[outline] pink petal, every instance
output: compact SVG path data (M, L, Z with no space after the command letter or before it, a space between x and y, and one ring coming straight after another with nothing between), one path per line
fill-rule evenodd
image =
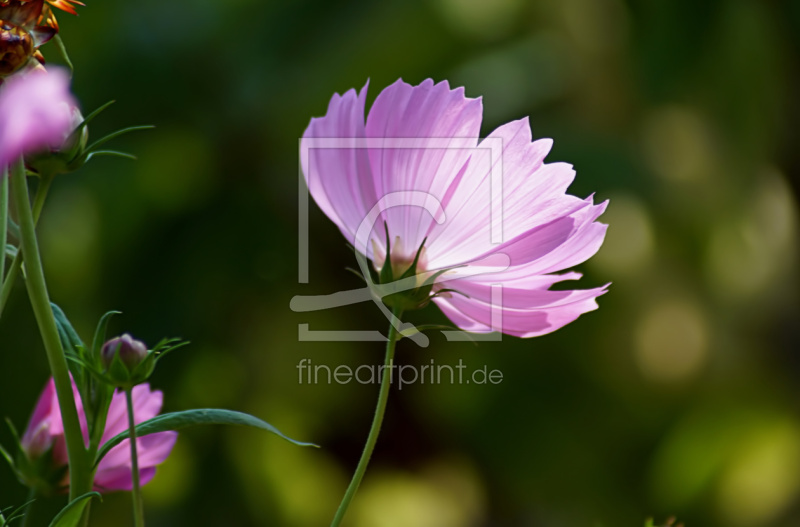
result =
M474 298L468 298L455 294L448 298L437 297L433 300L455 324L465 331L483 333L499 330L506 334L525 338L543 335L554 331L575 320L582 314L598 308L595 298L605 293L605 287L579 293L573 296L560 299L563 303L556 300L553 306L524 309L516 309L505 305L505 294L499 305L493 305ZM519 302L517 297L513 302Z
M578 198L563 194L575 176L571 166L563 163L542 164L552 145L552 140L546 138L531 143L530 127L527 118L502 125L477 147L464 178L459 184L446 208L447 221L441 226L435 227L431 231L428 255L434 267L446 267L467 261L491 249L491 225L502 217L503 240L509 240L536 226L566 214L577 205ZM499 175L502 181L502 193L498 192L492 180Z
M124 467L120 466L103 473L98 473L95 479L95 490L102 492L106 492L119 490L124 491L128 491L132 490L132 471L130 467ZM140 486L143 486L151 481L155 474L156 470L153 466L139 471L140 477Z
M310 193L324 213L333 220L351 244L355 244L355 235L360 224L377 200L374 189L366 149L358 147L356 140L365 138L365 102L368 82L358 95L352 88L342 96L335 94L331 100L325 117L312 119L301 140L301 165ZM314 140L326 138L335 140L328 143Z
M72 108L78 105L69 92L69 77L63 70L51 69L48 73L38 72L16 75L8 79L0 89L0 166L6 165L21 154L52 146L60 146L72 128Z
M138 424L154 417L159 413L163 400L163 393L157 390L151 391L148 384L142 384L134 387L132 395L134 410L134 422ZM127 405L124 392L117 390L114 394L110 405L103 437L103 442L128 429Z
M396 192L415 191L428 195L440 204L444 202L449 186L458 176L473 153L479 133L482 116L482 100L465 98L463 88L451 90L447 82L435 84L429 79L418 86L412 86L400 80L383 90L376 99L367 117L366 138L388 139L384 142L385 148L369 148L369 158L376 195L382 197ZM412 259L434 221L434 216L411 196L406 205L387 209L382 216L388 224L391 240L400 236L403 254L395 254L400 258ZM392 147L394 139L420 139L410 148ZM375 241L383 248L383 235Z
M57 408L57 404L54 380L51 378L47 383L39 399L21 440L22 447L27 452L29 456L37 456L49 449L53 441L53 409Z
M145 436L140 438L139 461L140 468L155 466L162 463L166 460L175 444L178 436L177 432L171 431L166 431Z

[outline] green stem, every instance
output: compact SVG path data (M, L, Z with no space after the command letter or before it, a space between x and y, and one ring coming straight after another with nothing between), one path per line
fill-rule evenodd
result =
M133 486L132 490L134 519L135 527L144 527L144 517L143 502L140 489L140 485L136 439L137 440L134 416L134 410L132 396L132 389L125 390L127 405L128 423L131 448L132 474L132 480Z
M392 319L390 326L379 395L373 420L363 452L352 479L348 487L332 522L331 527L338 527L343 519L351 502L355 495L364 476L379 435L385 413L391 382L395 349L398 335L397 328L403 310L397 309L392 313Z
M31 488L28 495L27 500L27 504L25 507L24 515L20 527L28 527L31 521L30 518L32 514L33 504L36 499L38 494L35 488Z
M6 257L7 232L8 226L8 201L9 187L7 167L3 165L0 169L0 284L3 284L5 275Z
M0 281L2 284L2 289L0 289L0 319L3 312L14 285L21 269L23 257L22 251L18 251L10 266L5 282ZM53 176L42 175L40 181L34 201L33 210L34 225L37 224L40 216L47 196L53 180Z
M12 166L12 194L20 222L20 246L25 255L27 276L26 284L30 301L43 341L48 361L55 383L58 401L62 417L69 465L70 483L70 501L92 489L91 466L86 454L68 369L50 302L36 236L33 214L30 205L24 162L20 157Z

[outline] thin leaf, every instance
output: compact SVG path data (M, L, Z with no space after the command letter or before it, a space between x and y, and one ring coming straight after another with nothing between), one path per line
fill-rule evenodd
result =
M0 521L0 527L4 527L8 525L13 521L24 517L24 513L26 509L29 505L36 500L31 500L21 505L9 513L7 511L12 508L9 507L1 511L9 517L5 519L5 522Z
M152 125L140 125L138 126L133 126L124 128L111 133L97 140L86 148L86 151L95 151L98 147L115 138L130 132L141 130L151 129L155 127Z
M10 467L15 473L16 471L16 466L14 461L12 457L8 451L1 445L0 446L0 456L1 456L6 460Z
M289 438L272 425L247 413L221 409L195 409L159 415L136 426L136 432L138 437L165 431L178 430L197 425L227 425L248 426L268 431L298 446L319 446L312 443L302 442ZM95 467L110 449L129 437L129 432L126 430L107 441L99 450L95 459Z
M79 129L84 127L92 120L98 115L117 101L111 100L101 106L93 111L87 116L86 116L82 122L78 127Z
M12 259L16 257L18 253L18 248L10 244L7 244L5 248L5 255L10 258Z
M59 513L50 524L50 527L77 527L81 520L84 511L89 502L92 497L97 497L102 500L101 495L97 492L89 492L75 499L71 502L63 509Z
M85 160L86 163L94 157L99 156L104 156L119 157L132 160L137 160L138 158L134 155L123 152L111 150L99 150L88 153Z
M74 68L66 49L64 44L59 33L56 33L54 37L54 42L55 42L60 53L62 58L70 71L70 77L74 72Z
M8 222L7 226L9 234L13 237L18 240L20 239L20 229L17 223L10 217L8 217Z

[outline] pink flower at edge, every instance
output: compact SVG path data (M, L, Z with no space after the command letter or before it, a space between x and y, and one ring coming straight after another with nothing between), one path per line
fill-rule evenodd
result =
M52 69L47 72L36 70L11 76L0 87L0 167L6 165L22 154L31 153L47 147L59 147L75 126L73 115L77 103L69 91L69 77L65 71L58 69Z
M53 447L53 462L60 467L68 463L62 422L53 379L51 377L40 397L21 441L23 448L29 457L34 459ZM109 451L99 464L95 476L94 490L101 492L132 489L132 471L130 451L130 440L125 440ZM177 432L167 431L136 438L141 486L147 483L155 476L156 466L166 460L177 439ZM148 383L134 387L133 396L135 423L139 424L158 415L163 401L162 391L151 391ZM102 439L101 444L127 429L127 410L124 392L116 391L112 398ZM88 436L84 411L80 397L73 380L73 394L76 402L84 440L88 445Z
M483 333L498 330L521 338L547 334L577 319L579 315L597 308L596 298L606 292L607 286L585 290L549 290L554 283L581 278L577 272L554 274L583 262L597 252L603 241L607 226L595 221L608 205L565 194L576 173L568 163L543 163L553 143L549 138L534 141L527 118L503 124L481 142L482 100L465 97L463 88L451 90L446 81L436 84L430 79L415 87L400 80L380 92L365 119L366 85L359 93L352 89L342 95L334 94L325 117L312 119L301 140L301 164L310 193L324 213L334 222L349 242L379 269L388 263L401 271L408 268L424 242L417 274L446 269L432 289L433 301L462 330ZM493 211L502 210L502 238L498 244L492 241ZM502 177L502 195L492 203L492 168L500 169ZM392 195L413 198L407 203L389 208L384 205ZM388 231L392 254L387 255L385 225ZM335 138L339 143L324 145L320 138ZM418 138L410 147L400 142ZM458 293L435 294L445 288Z

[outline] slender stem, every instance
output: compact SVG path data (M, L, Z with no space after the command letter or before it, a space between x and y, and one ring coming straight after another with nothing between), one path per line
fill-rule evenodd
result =
M82 434L72 390L68 367L57 329L49 298L36 236L33 215L30 205L24 162L20 157L12 166L12 194L20 221L20 245L25 256L27 276L26 284L31 305L40 330L50 368L55 381L58 402L62 417L70 472L70 501L92 489L91 468L84 449Z
M393 319L390 326L379 395L372 424L368 436L362 455L340 505L331 524L331 527L338 527L343 519L351 502L355 495L364 476L379 435L385 413L391 382L395 349L398 335L395 322L399 321L402 311L396 308L392 315Z
M8 201L9 187L7 167L5 165L0 168L0 285L4 282L6 259L7 230L8 228Z
M22 251L18 251L10 266L5 282L2 282L2 288L0 291L0 317L1 317L7 302L22 266L23 258ZM34 199L33 211L34 225L37 224L40 216L47 196L53 180L53 176L46 175L42 175L36 195Z
M30 517L32 516L33 505L38 495L36 489L32 487L29 491L27 499L27 504L25 507L24 515L20 527L28 527L31 523Z
M135 426L133 400L132 399L132 389L125 390L127 405L128 423L131 448L132 474L132 484L134 522L136 527L144 527L144 517L143 502L140 489L139 469L138 468L137 439Z

